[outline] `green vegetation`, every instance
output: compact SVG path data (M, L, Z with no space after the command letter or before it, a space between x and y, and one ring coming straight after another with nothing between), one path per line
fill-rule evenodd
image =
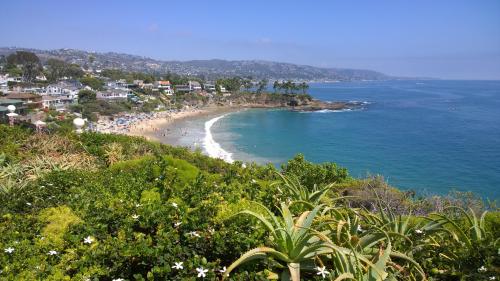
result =
M304 82L300 83L294 83L293 81L289 80L288 81L278 82L280 81L275 81L273 85L273 88L276 94L282 91L286 94L292 94L296 92L302 92L304 95L309 87L309 85L308 84Z
M91 87L93 90L98 91L103 90L104 88L104 81L98 78L93 77L89 76L85 76L81 78L80 77L80 82L84 85Z
M79 135L60 129L48 134L35 134L27 128L0 126L0 280L177 280L250 280L398 280L492 280L500 274L499 240L500 234L500 214L494 210L485 214L481 201L470 197L448 197L414 198L409 194L390 187L380 177L353 179L344 168L331 163L312 164L299 155L285 164L279 172L274 166L243 165L239 162L230 164L188 150L126 136L85 133Z
M55 82L59 79L64 77L77 79L83 77L84 73L80 66L76 64L69 64L64 61L56 59L47 59L47 68L46 75L47 79L51 82Z
M22 73L23 80L26 82L33 82L38 74L42 73L42 65L40 60L37 55L31 52L23 51L18 51L10 55L6 58L7 66L7 71L8 73L16 76Z

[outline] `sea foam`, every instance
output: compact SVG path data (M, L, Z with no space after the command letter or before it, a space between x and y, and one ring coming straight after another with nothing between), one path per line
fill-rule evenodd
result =
M219 158L229 163L233 163L234 161L232 157L232 153L230 153L223 149L213 138L211 131L211 127L219 120L225 117L227 115L222 115L209 120L209 121L205 122L205 136L203 141L203 145L206 152L210 157Z

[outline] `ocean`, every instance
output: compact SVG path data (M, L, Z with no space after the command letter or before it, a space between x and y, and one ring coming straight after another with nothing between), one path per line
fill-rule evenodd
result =
M252 109L194 120L187 120L185 126L190 128L191 137L178 140L178 144L198 147L210 155L223 158L227 161L239 160L280 165L298 153L304 154L307 160L314 162L335 162L348 169L352 176L383 175L390 184L402 189L411 189L423 194L446 194L451 190L472 191L484 198L500 199L500 81L455 81L429 80L425 81L395 81L324 83L310 84L309 93L315 98L326 101L362 101L366 103L363 109L348 111L325 111L305 113L274 109Z

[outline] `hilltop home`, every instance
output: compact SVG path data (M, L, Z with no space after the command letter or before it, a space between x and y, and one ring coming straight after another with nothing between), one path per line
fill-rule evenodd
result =
M72 83L68 81L63 81L55 84L51 84L46 87L45 92L43 95L59 97L63 97L77 101L78 97L78 93L81 88L82 90L82 84L78 82L74 82Z
M125 79L120 79L116 81L107 82L106 85L108 88L119 89L127 89L129 85L126 81Z
M188 83L190 91L201 91L202 89L201 84L199 82L195 81L189 81Z
M176 85L175 88L175 92L178 93L189 93L191 90L189 85Z
M76 104L76 100L65 96L42 96L42 104L44 109L53 109L59 112L62 112L67 110L70 105L75 104Z
M30 93L9 93L8 95L4 96L5 99L16 100L20 100L22 103L22 107L26 108L27 109L33 109L42 108L42 97L39 95L34 94Z
M133 85L138 87L141 88L143 87L144 83L144 81L142 80L133 80L133 84L132 82Z
M213 84L211 84L207 83L203 85L205 91L210 92L215 92L216 90L216 86Z
M154 87L160 90L163 90L164 93L168 95L172 95L173 91L172 92L171 83L167 80L163 80L165 81L155 81L154 83Z
M100 91L96 93L96 98L101 100L105 100L112 101L110 100L117 101L126 101L128 98L132 93L130 90L122 89L109 89L105 91Z

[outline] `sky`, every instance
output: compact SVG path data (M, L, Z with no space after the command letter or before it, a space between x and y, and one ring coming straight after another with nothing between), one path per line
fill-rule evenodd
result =
M303 1L259 1L214 0L196 1L139 1L115 0L97 1L93 0L79 1L60 0L34 1L3 1L0 19L0 46L48 49L69 48L102 52L120 52L165 60L221 59L236 60L253 59L286 62L324 67L370 69L397 76L430 77L449 79L500 79L500 0L429 0L407 1L403 0Z

